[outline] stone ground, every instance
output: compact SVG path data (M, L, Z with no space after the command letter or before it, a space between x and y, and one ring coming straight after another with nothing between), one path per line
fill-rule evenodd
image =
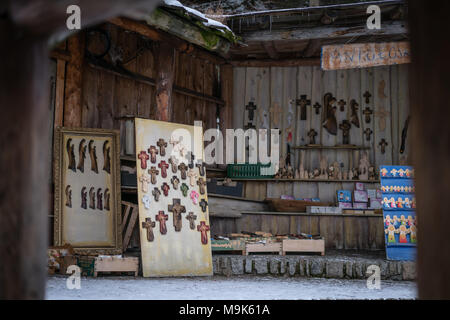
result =
M46 298L50 300L63 300L67 299L84 300L98 299L151 300L269 300L277 299L302 300L331 299L415 299L417 295L416 283L409 281L395 281L387 280L381 281L381 289L367 289L366 280L355 280L291 277L283 277L246 275L242 276L226 277L222 276L183 278L154 278L103 276L96 278L81 278L81 289L68 290L66 285L67 277L63 276L52 276L48 278Z

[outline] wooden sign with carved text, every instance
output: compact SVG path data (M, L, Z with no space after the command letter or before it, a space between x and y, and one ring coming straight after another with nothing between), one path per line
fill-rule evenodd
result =
M409 42L391 42L387 43L366 43L356 44L334 45L322 46L321 65L323 70L351 69L352 68L362 68L386 65L403 64L411 62L410 53L410 46Z

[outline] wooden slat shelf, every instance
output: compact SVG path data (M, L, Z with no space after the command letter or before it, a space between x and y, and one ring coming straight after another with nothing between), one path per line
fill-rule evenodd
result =
M328 146L316 145L318 146L312 145L306 145L302 146L296 146L292 147L293 149L308 150L368 150L371 148L369 147L352 145L332 146Z
M271 211L273 212L267 211L242 211L242 214L261 215L277 215L298 216L306 216L313 217L322 216L343 217L376 217L383 218L383 214L344 214L320 213L316 213L294 212L279 212Z
M250 181L271 182L310 182L315 183L313 182L344 183L355 183L353 182L369 183L376 184L381 182L378 180L335 180L313 179L283 179L267 178L259 179L237 178L229 178L233 181ZM215 180L223 180L223 178L218 178Z

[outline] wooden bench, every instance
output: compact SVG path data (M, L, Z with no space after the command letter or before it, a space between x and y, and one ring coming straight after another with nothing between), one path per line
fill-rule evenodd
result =
M286 239L282 241L282 254L285 256L286 252L305 253L315 252L319 253L323 256L325 253L325 241L322 237L322 239Z
M99 272L133 272L135 277L137 277L139 268L139 258L135 257L121 257L109 256L107 257L96 257L94 267L94 277L98 277L97 276Z

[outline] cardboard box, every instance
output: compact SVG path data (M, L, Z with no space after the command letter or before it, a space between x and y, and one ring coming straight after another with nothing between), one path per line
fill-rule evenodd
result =
M353 193L353 202L362 202L367 203L368 201L368 196L367 191L355 190Z
M338 190L337 193L337 201L340 202L347 202L351 203L352 201L352 196L351 191L347 190Z
M356 182L355 185L355 190L362 191L364 191L364 184L360 182Z
M373 209L381 209L382 207L382 203L381 199L370 199L370 208Z
M338 207L344 209L349 209L353 208L352 203L350 202L339 202L339 203Z
M368 198L371 199L377 199L377 190L375 189L369 189L367 190Z
M354 202L353 204L353 208L356 209L367 209L368 207L367 208L367 203L359 202Z

